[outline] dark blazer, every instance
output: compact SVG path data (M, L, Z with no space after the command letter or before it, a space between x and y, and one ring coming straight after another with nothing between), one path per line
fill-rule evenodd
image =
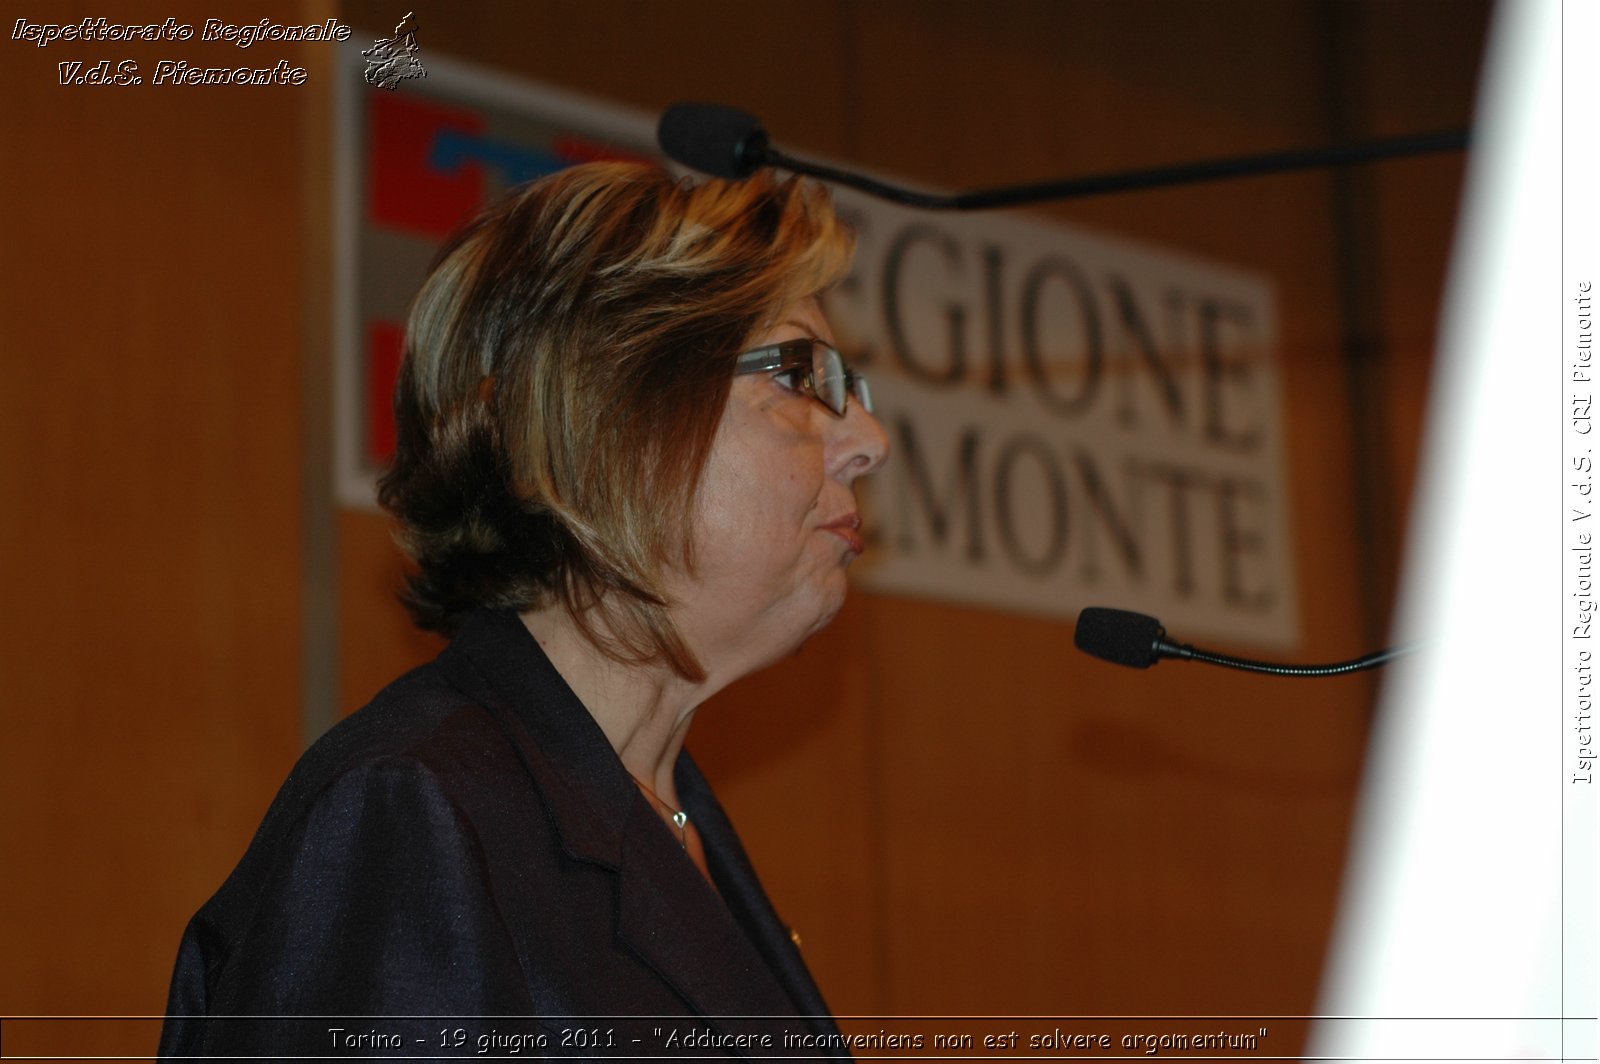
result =
M160 1055L343 1053L354 1035L403 1038L412 1056L438 1046L472 1056L485 1035L541 1031L547 1054L593 1051L595 1047L558 1041L612 1039L600 1052L621 1054L631 1039L644 1056L673 1051L667 1037L698 1032L692 1050L764 1056L754 1037L792 1032L810 1046L838 1032L788 930L773 910L730 823L686 752L675 769L681 799L703 838L714 891L630 778L600 729L513 613L482 611L470 617L440 658L400 679L311 747L283 785L239 866L190 923L181 942ZM360 1017L428 1017L409 1025ZM365 1043L391 1056L394 1042ZM805 1052L779 1041L772 1052ZM293 1022L266 1017L323 1017Z

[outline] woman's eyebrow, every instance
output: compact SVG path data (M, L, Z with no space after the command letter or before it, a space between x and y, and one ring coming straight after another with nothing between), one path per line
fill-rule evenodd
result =
M780 327L785 326L792 327L803 333L807 339L819 341L821 340L810 327L806 324L797 320L789 319L780 323Z

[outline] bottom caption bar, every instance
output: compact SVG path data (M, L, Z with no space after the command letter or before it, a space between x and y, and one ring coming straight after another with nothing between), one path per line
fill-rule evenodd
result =
M1593 1018L1106 1017L845 1017L811 1020L801 1017L219 1017L174 1019L163 1036L164 1017L0 1017L0 1060L445 1060L550 1058L672 1060L745 1058L802 1060L850 1055L856 1059L1033 1060L1182 1058L1200 1060L1594 1060ZM1333 1041L1361 1045L1361 1056L1307 1056L1331 1032L1352 1036Z

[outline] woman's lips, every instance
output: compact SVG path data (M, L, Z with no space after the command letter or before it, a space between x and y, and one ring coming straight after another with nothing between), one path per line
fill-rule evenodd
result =
M861 520L858 513L851 513L827 523L820 527L837 535L845 541L853 553L858 554L864 552L865 546L864 539L860 532Z

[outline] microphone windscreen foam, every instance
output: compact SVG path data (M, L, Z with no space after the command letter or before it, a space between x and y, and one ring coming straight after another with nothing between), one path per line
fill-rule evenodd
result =
M1123 610L1100 607L1089 607L1081 611L1077 622L1074 639L1076 647L1093 656L1113 663L1136 668L1147 668L1156 663L1159 657L1155 646L1165 632L1158 620L1150 616Z
M676 162L706 174L735 180L747 177L763 164L768 141L759 119L745 112L718 104L678 103L671 106L663 113L658 126L658 143L663 153Z

